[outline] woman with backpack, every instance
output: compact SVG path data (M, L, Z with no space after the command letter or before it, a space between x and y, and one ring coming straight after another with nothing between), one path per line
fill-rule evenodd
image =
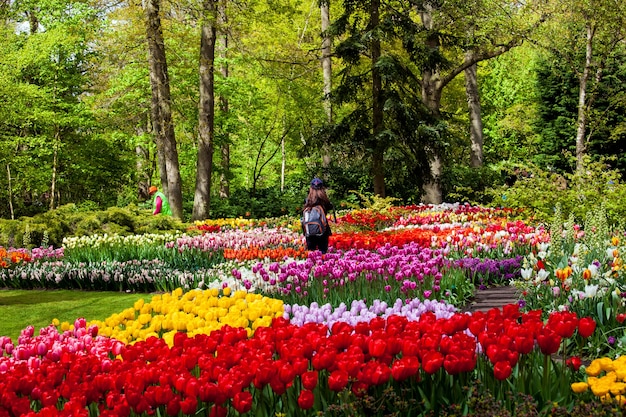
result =
M309 192L304 204L302 222L303 232L305 236L307 247L309 251L318 250L325 254L328 251L329 237L332 233L328 223L326 215L333 207L326 192L326 188L322 180L316 177L311 182Z

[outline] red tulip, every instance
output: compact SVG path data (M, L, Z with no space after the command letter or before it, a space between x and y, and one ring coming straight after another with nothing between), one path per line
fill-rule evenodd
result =
M41 402L44 407L47 406L51 406L56 405L56 404L58 400L58 395L53 391L47 391L43 393L42 394Z
M476 366L477 360L477 356L474 349L470 351L467 351L462 355L459 356L457 365L459 368L459 372L470 372L474 370Z
M545 355L551 355L557 352L560 346L562 340L560 336L549 328L548 327L544 327L537 336L537 342L540 348L541 352Z
M334 323L333 324L331 328L331 333L334 335L343 333L347 333L350 334L353 330L352 326L348 323L343 321L338 321Z
M438 371L442 367L444 359L443 355L438 351L429 351L424 353L422 361L422 366L425 372L432 374Z
M282 364L276 364L278 367L278 375L281 381L286 384L292 381L295 377L296 373L294 369L293 365L287 362L282 362Z
M342 391L346 387L348 383L348 373L344 371L339 370L337 371L333 371L328 377L328 381L329 389L336 392Z
M418 359L414 356L406 356L399 359L394 362L391 369L392 377L397 381L401 381L416 375L419 370L419 363Z
M626 313L618 313L616 317L617 322L621 324L626 320Z
M594 332L596 327L596 323L593 318L589 317L584 317L579 320L578 327L578 332L583 338L587 338L591 336Z
M198 404L196 397L189 396L184 399L180 404L182 413L185 415L193 415L195 414L197 410Z
M419 345L417 341L413 339L407 339L409 338L402 340L402 353L403 357L410 356L417 356L419 351Z
M456 333L464 331L468 326L470 322L470 316L467 314L457 313L448 319L443 323L443 329L444 333L450 336Z
M270 386L274 393L278 395L281 395L285 393L287 389L287 385L283 382L276 375L270 382Z
M447 373L451 375L456 375L463 372L464 367L463 358L455 354L447 354L444 359L443 366Z
M520 318L521 314L519 310L519 305L517 304L508 304L503 306L502 311L504 317L511 320L516 321Z
M578 325L578 320L568 318L562 321L557 322L554 329L561 337L566 338L571 338L574 333Z
M421 345L422 350L429 351L433 351L438 349L440 342L442 338L442 333L432 331L423 335L421 339L419 339L420 347Z
M241 414L246 413L250 411L252 407L253 399L252 394L248 391L242 391L237 393L234 397L232 401L233 407L237 412Z
M329 369L335 364L337 355L336 350L328 348L319 351L313 356L311 361L313 366L315 370Z
M301 375L301 379L303 387L308 390L312 390L317 386L318 382L318 372L316 371L307 371Z
M359 375L359 380L360 380L371 385L380 385L388 382L391 376L391 371L389 366L380 363L375 361L370 361L365 365L363 370Z
M180 401L179 397L174 397L167 403L166 408L166 412L168 416L177 416L181 408Z
M496 379L500 380L504 380L508 378L512 373L512 369L510 363L506 361L502 361L497 363L494 365L494 375Z
M502 361L508 361L509 355L509 350L506 348L498 344L493 344L488 347L486 353L487 357L488 357L492 364L495 364Z
M184 394L187 396L196 397L198 396L198 392L199 388L198 385L198 381L197 379L193 377L189 377L185 386Z
M226 417L228 413L228 408L221 406L215 405L210 409L209 416L210 417Z
M486 322L484 317L479 316L477 317L473 317L470 321L468 325L468 327L470 331L474 336L478 336L485 328L485 322Z
M482 331L478 336L478 340L484 351L488 350L489 346L496 344L497 346L498 341L498 337L497 333L489 331Z
M276 368L273 363L266 362L262 362L258 367L254 375L253 383L256 388L261 389L269 383L277 372Z
M582 365L582 361L580 357L576 356L575 356L568 358L566 361L566 365L575 371L578 371Z
M376 358L380 357L384 355L387 348L387 344L386 340L382 339L370 339L370 340L368 344L368 348L370 355Z
M543 310L532 310L522 315L522 324L525 324L531 322L540 322L542 319Z
M297 401L300 408L304 409L302 410L307 410L312 408L314 404L314 395L312 391L305 389L301 391Z
M357 397L362 397L366 394L369 387L370 386L366 383L361 381L355 381L351 386L351 390L353 394Z
M217 403L217 400L220 390L216 384L212 382L204 381L200 385L198 394L201 401L211 403ZM126 396L132 407L133 404L127 393ZM140 399L138 398L135 400L137 401ZM132 401L135 401L134 397Z

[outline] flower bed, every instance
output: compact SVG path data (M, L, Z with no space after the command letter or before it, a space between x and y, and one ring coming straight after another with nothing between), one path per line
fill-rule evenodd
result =
M143 238L97 237L69 243L62 253L8 249L4 258L1 281L14 287L55 286L102 289L111 283L117 289L155 288L164 292L101 321L76 320L73 324L56 322L36 334L29 326L16 342L0 336L0 416L27 415L107 416L164 415L314 415L323 410L329 415L458 415L489 404L502 412L521 416L520 403L529 415L588 412L577 404L599 401L598 412L619 411L626 386L620 354L626 310L623 301L620 238L601 224L601 216L582 227L557 221L550 230L506 218L507 212L464 205L396 207L383 213L351 212L338 216L328 254L305 253L299 232L282 224L243 222L200 223L195 226L204 235ZM512 283L524 291L519 303L484 313L460 313L460 308L477 287ZM94 240L106 255L98 253Z

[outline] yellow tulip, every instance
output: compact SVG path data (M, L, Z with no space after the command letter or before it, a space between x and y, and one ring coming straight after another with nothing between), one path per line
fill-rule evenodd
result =
M134 309L140 311L144 304L144 300L142 299L138 299L134 304Z
M596 397L601 397L606 396L609 392L609 384L605 383L600 383L596 384L590 385L590 387L594 395L598 396Z
M613 361L611 358L605 357L601 357L603 358L596 359L599 363L602 369L603 370L607 372L615 370L614 369Z
M619 395L624 394L625 391L626 393L626 383L620 382L615 382L610 386L610 390L611 394L615 395Z
M600 364L597 360L593 360L590 365L586 367L586 374L590 376L598 376L602 370L602 368Z

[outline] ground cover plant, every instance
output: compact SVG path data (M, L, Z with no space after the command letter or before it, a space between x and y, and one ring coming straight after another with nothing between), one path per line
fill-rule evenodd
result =
M548 227L509 217L510 211L455 204L451 205L390 207L379 210L356 210L339 213L328 253L305 252L297 220L276 219L276 223L247 221L206 221L177 236L97 236L66 238L63 249L3 249L0 282L8 288L76 288L157 291L151 298L145 297L103 319L54 320L39 331L26 325L17 340L0 336L0 415L261 415L521 415L620 415L626 388L626 369L621 355L626 315L621 284L623 232L607 227L601 208L582 225L557 217ZM520 289L520 302L487 312L463 313L460 308L482 287L511 284Z

